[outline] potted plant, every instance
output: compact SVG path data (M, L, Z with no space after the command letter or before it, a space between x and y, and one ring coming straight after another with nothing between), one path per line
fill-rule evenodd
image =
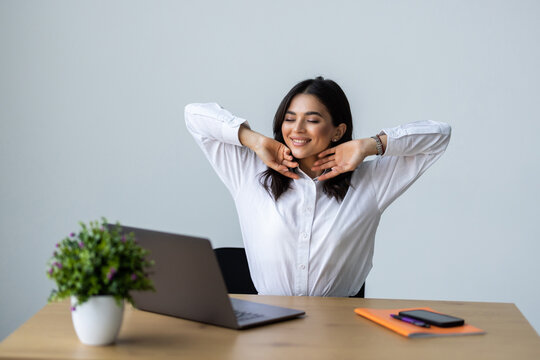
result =
M148 252L138 245L133 234L122 234L120 223L108 227L106 219L102 217L102 222L95 221L88 224L80 223L81 228L79 232L73 232L57 244L52 257L48 263L47 276L56 282L57 289L53 289L49 297L49 302L60 300L70 297L73 324L80 341L89 345L105 345L114 342L120 329L123 317L124 299L133 304L130 291L134 290L141 291L154 289L147 272L154 262L147 260Z

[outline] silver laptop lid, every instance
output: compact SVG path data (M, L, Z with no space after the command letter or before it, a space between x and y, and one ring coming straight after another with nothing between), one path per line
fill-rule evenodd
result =
M150 277L154 284L156 291L132 292L136 307L143 310L234 328L238 327L236 319L218 263L209 240L197 237L154 231L131 227L122 226L123 233L133 232L138 244L149 251L148 259L154 260L155 264L151 270Z

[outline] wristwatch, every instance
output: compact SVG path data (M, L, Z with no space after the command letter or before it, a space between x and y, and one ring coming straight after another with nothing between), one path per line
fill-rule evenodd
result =
M382 154L383 156L383 146L382 142L378 136L377 135L375 136L370 137L376 141L377 155L381 156Z

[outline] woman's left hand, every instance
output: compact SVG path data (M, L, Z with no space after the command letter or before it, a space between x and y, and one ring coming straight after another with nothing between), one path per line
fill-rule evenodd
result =
M346 172L355 170L358 166L369 154L365 151L366 147L364 142L370 140L366 139L361 139L357 140L352 140L326 150L322 152L318 155L319 159L314 164L311 170L314 171L319 171L329 169L333 170L318 177L320 181L329 179Z

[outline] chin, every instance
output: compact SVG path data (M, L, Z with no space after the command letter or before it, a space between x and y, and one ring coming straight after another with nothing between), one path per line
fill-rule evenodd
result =
M322 150L318 151L313 149L309 149L301 148L302 149L295 148L292 145L288 148L292 150L291 151L292 156L296 159L299 160L307 158L318 155Z
M291 153L295 159L299 160L308 157L304 152L296 151L291 151Z
M312 154L314 153L296 152L291 152L295 159L297 160L301 160L309 158L317 155L319 153Z

